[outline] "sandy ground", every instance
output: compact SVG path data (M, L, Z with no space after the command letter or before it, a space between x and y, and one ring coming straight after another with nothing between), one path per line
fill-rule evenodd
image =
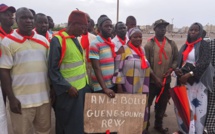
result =
M171 99L170 102L170 103L167 108L166 113L168 116L164 118L164 127L168 127L169 129L170 134L177 130L177 124L174 111L174 105ZM186 35L183 35L181 38L181 35L176 35L173 37L169 34L167 34L167 37L175 41L179 49L185 43L186 39ZM150 125L151 123L150 130L151 134L159 134L153 129L154 119L154 111L155 110L151 109L151 114ZM55 134L55 120L54 113L52 110L52 123L51 134ZM10 121L10 117L8 111L9 111L7 106L8 124L9 134L13 134L12 130L12 126ZM147 39L155 35L151 34L144 34L143 37L143 43L144 45L147 41ZM171 84L173 87L175 83L175 80L173 80L173 82ZM214 38L215 36L215 35L211 35L213 36L210 38ZM152 107L153 109L153 106Z

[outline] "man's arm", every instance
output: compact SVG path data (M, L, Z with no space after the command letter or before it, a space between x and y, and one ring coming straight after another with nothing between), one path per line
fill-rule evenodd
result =
M49 77L51 81L53 87L55 91L56 95L59 95L64 93L67 92L72 96L74 97L78 95L77 93L78 93L76 88L72 87L70 83L66 81L62 75L61 76L59 63L61 56L61 46L57 37L53 37L52 41L51 39L50 48L48 64L48 69Z
M164 85L162 85L162 80L158 77L156 75L150 67L150 77L152 77L152 78L155 82L156 86L160 88Z
M110 97L113 98L111 97L115 97L115 94L113 90L107 88L103 79L103 77L100 65L99 60L95 59L91 59L92 65L93 68L97 79L101 87L105 94L106 94Z
M11 69L13 68L14 61L12 52L11 51L11 47L9 47L10 43L7 38L4 38L1 43L3 44L0 44L2 53L0 60L0 77L1 81L2 89L6 94L8 96L10 108L13 113L21 114L21 104L19 100L18 100L14 94L12 87Z
M12 89L12 82L10 74L10 69L6 69L0 68L0 74L1 82L2 90L4 90L4 91L8 97L10 105L10 108L13 113L21 114L21 104L20 102L15 96Z
M151 76L153 80L154 80L157 87L162 87L162 80L156 76L156 75L151 67L151 65L150 66L150 78ZM150 42L151 41L148 41L145 46L144 48L145 50L145 55L150 64L151 64L150 57L151 57L150 54L151 53L152 53L150 50L150 49L152 45Z

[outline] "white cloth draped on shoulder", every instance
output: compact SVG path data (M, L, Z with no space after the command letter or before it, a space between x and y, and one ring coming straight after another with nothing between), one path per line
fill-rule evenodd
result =
M0 89L0 133L3 134L8 134L7 121L6 114L5 105L3 99L1 88Z

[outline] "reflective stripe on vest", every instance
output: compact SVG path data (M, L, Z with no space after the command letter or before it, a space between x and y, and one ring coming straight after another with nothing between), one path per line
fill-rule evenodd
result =
M69 82L71 82L84 78L86 74L85 73L74 77L66 78L65 79Z
M83 65L83 62L81 61L78 62L66 64L62 63L60 67L60 69L66 69L73 68Z
M61 74L67 82L68 82L74 87L78 90L79 90L85 87L88 82L88 78L86 70L86 65L84 59L84 55L81 54L79 49L78 49L76 45L71 38L68 38L67 37L65 45L66 44L65 54L60 65L60 72ZM55 35L55 37L57 37L59 41L61 46L62 46L62 37L59 35ZM61 33L65 36L67 36L69 35L65 32L63 32Z

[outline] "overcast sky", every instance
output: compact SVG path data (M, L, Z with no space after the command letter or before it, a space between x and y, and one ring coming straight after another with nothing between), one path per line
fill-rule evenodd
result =
M137 25L151 25L155 21L161 18L164 19L170 23L174 23L174 27L190 26L194 22L199 22L204 25L211 24L215 25L215 0L119 0L119 21L125 22L127 16L132 15L137 18ZM26 7L34 9L38 13L43 13L47 15L51 16L56 24L67 22L68 17L72 10L78 9L88 13L96 23L98 18L101 14L106 14L115 24L116 22L117 0L1 0L1 2L10 6L14 6L15 8Z

